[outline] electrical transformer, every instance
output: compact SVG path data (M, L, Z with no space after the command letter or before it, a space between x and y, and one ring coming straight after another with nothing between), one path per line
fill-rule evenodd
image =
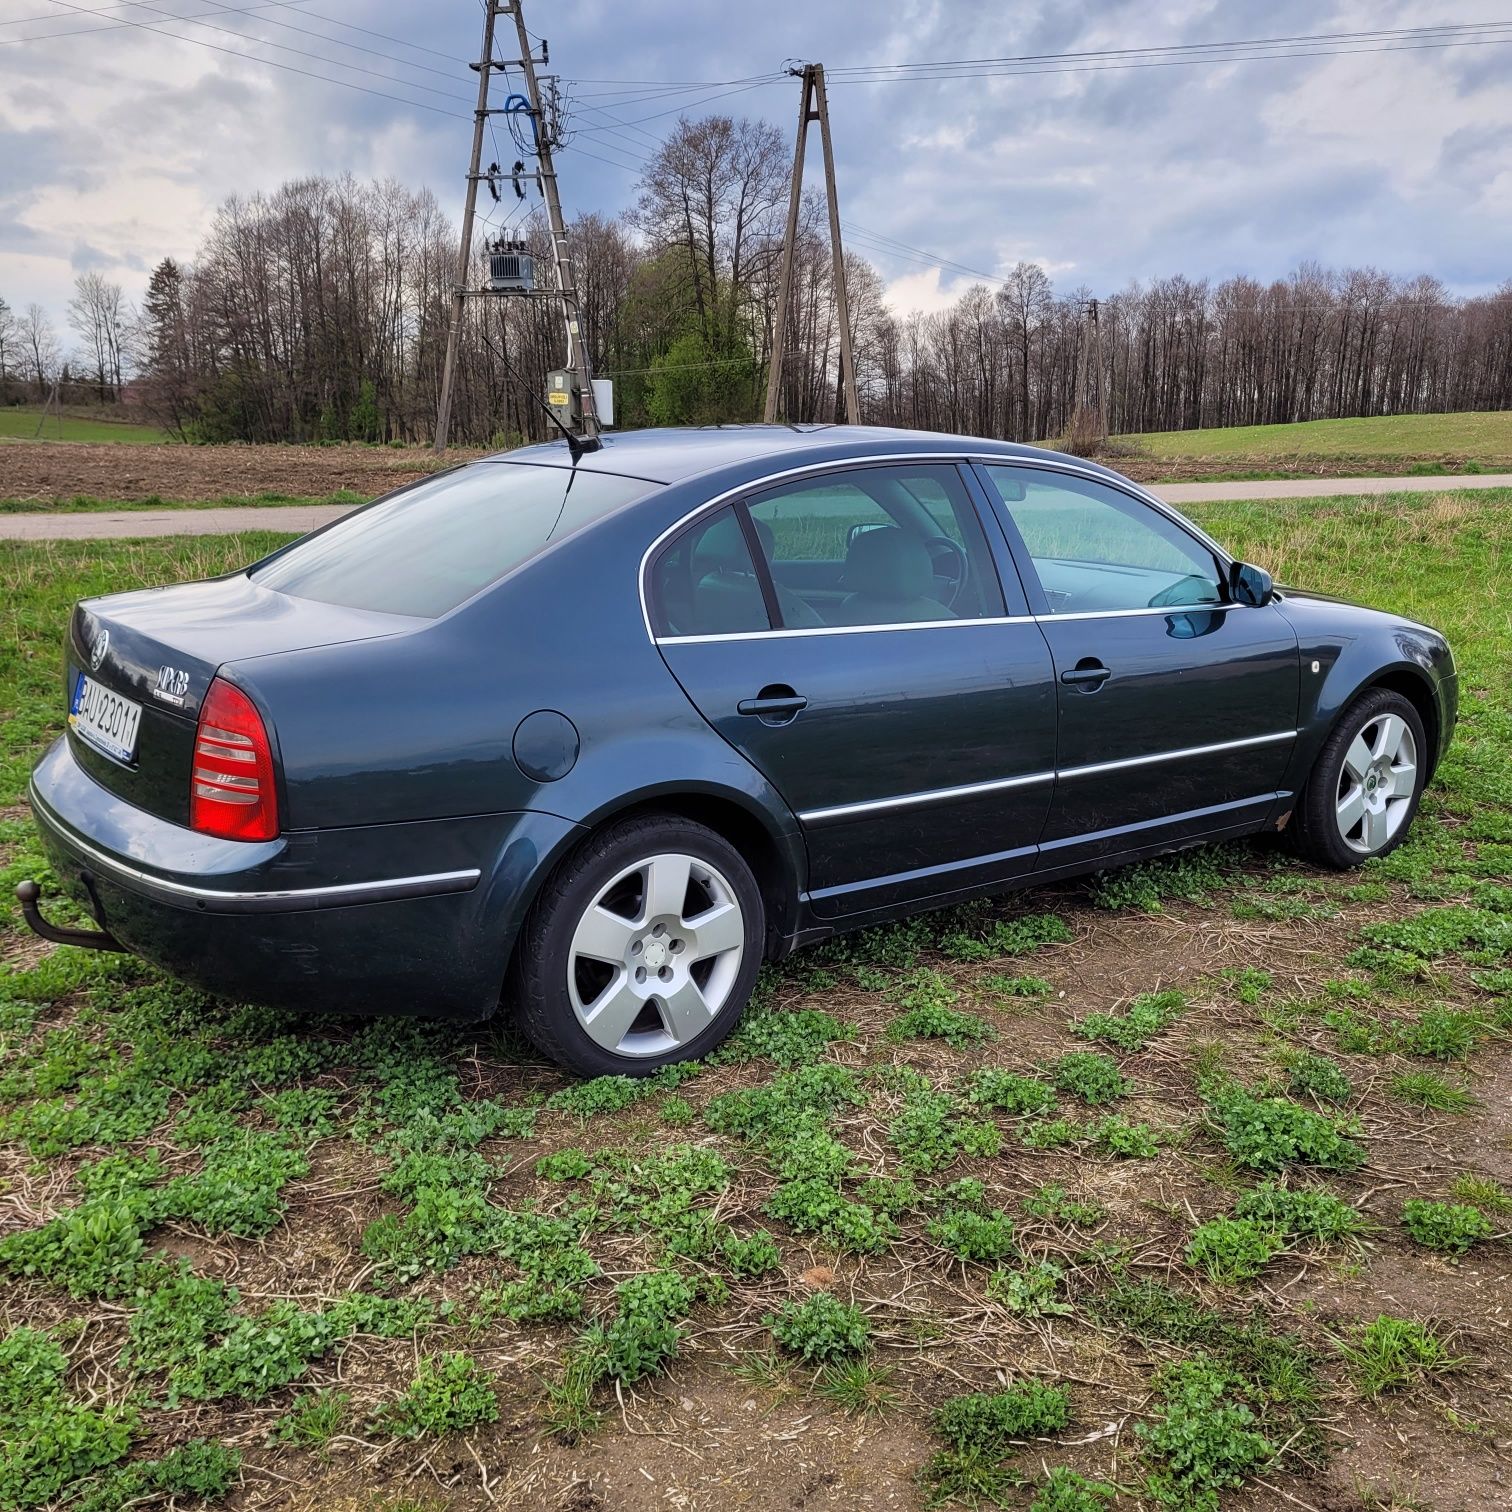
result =
M500 240L490 244L488 253L489 267L488 287L493 293L531 293L534 289L534 260L523 241Z

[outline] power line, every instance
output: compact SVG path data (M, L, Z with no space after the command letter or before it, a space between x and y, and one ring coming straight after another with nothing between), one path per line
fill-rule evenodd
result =
M0 39L0 45L12 45L23 42L35 42L79 36L110 30L115 30L134 24L128 20L114 20L99 26L76 28L64 31L41 33L29 36ZM246 6L233 6L223 5L189 15L175 15L175 19L182 21L193 21L205 16L242 14L276 8L291 8L308 0L263 0L263 3ZM0 22L0 27L40 22L56 22L66 18L54 14ZM72 7L84 14L101 16L110 11L130 8L134 0L127 0L127 3L91 9Z
M705 96L699 99L685 102L669 109L638 117L622 124L631 127L648 120L659 119L669 115L681 114L704 104L762 87L776 81L769 79L761 79L754 82L746 83ZM609 128L584 128L588 130L604 130Z
M836 79L837 84L947 81L980 78L1032 77L1268 61L1409 52L1512 44L1512 35L1415 42L1375 47L1322 48L1281 52L1233 52L1222 55L1184 56L1141 61L1113 61L1050 67L1038 65L960 69L954 66L921 65L922 73L867 73L859 69Z
M845 229L851 234L880 245L881 250L890 251L899 256L914 254L914 260L921 259L942 271L952 270L962 274L996 283L1002 281L1002 274L990 274L944 257L851 222L843 222Z
M320 12L302 11L312 19L322 20L332 25L394 43L412 50L425 53L456 64L467 64L467 59L440 51L418 43L326 16ZM313 0L297 0L303 6L307 6Z
M465 97L424 84L400 78L369 68L260 37L254 36L198 19L189 23L216 33L347 70L461 103L468 103ZM183 19L175 13L143 0L128 0L133 7L175 22ZM177 33L167 33L183 40L196 40ZM124 24L135 24L128 20Z
M179 42L197 46L242 60L277 69L445 116L466 119L457 112L389 93L275 60L264 58L197 38L189 37L143 21L124 20L122 24ZM52 0L68 10L87 15L93 12L68 0ZM308 54L300 54L316 61L327 61ZM402 85L406 81L392 80Z
M1194 43L1181 43L1052 53L900 63L841 66L832 70L835 74L865 72L902 72L956 67L1098 60L1109 60L1122 57L1227 51L1243 48L1270 48L1328 42L1340 43L1435 37L1506 30L1512 22L1478 22L1474 23L1450 23L1421 27L1290 35L1281 37Z

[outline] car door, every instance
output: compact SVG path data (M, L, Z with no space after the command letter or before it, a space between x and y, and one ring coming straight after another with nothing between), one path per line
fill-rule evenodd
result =
M800 819L810 860L809 896L816 913L835 916L956 891L1032 870L1053 787L1056 708L1050 654L1013 577L1005 600L1001 569L1014 572L1006 551L992 549L957 467L934 462L830 470L793 479L691 521L650 565L648 595L661 654L703 716L771 781Z
M1300 672L1296 635L1277 608L1234 603L1227 595L1225 565L1210 543L1173 516L1106 481L1030 466L982 465L979 470L997 507L1055 663L1059 714L1056 787L1041 845L1040 869L1051 870L1140 848L1263 823L1275 803L1296 733Z

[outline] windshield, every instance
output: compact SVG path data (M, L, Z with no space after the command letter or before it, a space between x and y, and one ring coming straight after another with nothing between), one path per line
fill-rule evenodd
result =
M350 516L251 571L253 582L284 593L359 609L430 618L446 613L556 540L659 486L637 478L528 464L480 463L438 476Z

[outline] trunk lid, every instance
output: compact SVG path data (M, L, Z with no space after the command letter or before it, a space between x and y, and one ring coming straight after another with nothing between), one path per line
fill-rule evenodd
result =
M75 605L68 637L64 696L71 710L80 675L141 708L133 757L124 761L107 754L69 722L68 738L75 760L107 790L163 818L187 825L195 733L200 705L218 669L227 664L284 652L405 633L429 621L300 599L259 586L244 574L87 600ZM263 710L275 743L278 711Z

